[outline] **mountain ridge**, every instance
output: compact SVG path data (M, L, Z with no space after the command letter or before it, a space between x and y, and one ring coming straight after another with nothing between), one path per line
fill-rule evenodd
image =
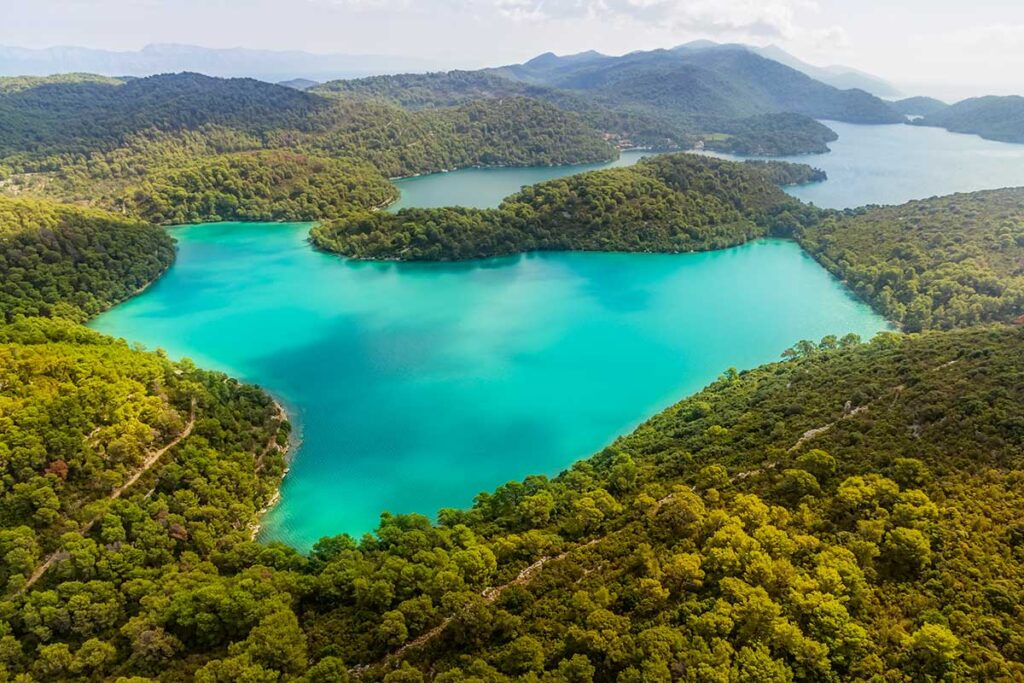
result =
M879 97L887 98L896 97L902 94L899 88L883 78L855 68L839 64L820 66L811 64L774 45L757 46L741 43L719 43L708 40L695 40L677 46L671 49L681 51L692 50L741 49L778 62L795 69L817 80L841 89L861 89Z

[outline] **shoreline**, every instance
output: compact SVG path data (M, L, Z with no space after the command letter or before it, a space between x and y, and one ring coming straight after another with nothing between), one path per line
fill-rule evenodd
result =
M263 519L268 512L281 502L282 498L281 490L284 480L291 468L291 458L302 439L293 439L294 429L289 432L289 437L284 447L271 442L257 458L255 464L258 469L261 465L262 457L272 448L282 451L285 462L285 466L275 485L274 493L271 497L255 514L254 518L247 526L250 533L250 540L256 541L259 534L263 527ZM277 429L286 422L290 425L294 425L287 410L281 401L267 390L261 387L270 397L277 411L276 418L278 422ZM276 439L277 430L272 439Z

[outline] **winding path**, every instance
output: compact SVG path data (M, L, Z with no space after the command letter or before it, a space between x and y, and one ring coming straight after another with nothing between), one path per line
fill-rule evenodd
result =
M190 435L195 425L196 409L196 400L192 398L189 420L185 427L177 436L164 446L146 456L141 466L123 484L116 488L107 496L107 500L116 500L143 475L148 471L169 451ZM17 594L24 593L43 577L48 570L54 563L67 557L66 552L59 548L45 559L32 573ZM91 530L98 518L93 518L79 530L83 536Z

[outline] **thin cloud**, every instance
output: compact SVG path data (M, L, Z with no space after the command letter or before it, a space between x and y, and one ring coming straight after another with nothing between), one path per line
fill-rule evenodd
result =
M512 18L527 18L539 20L576 19L584 18L626 19L638 24L711 35L740 34L773 38L790 38L800 33L800 14L816 11L816 5L808 0L644 0L499 0L491 4L501 13ZM475 5L486 5L488 0L464 0Z

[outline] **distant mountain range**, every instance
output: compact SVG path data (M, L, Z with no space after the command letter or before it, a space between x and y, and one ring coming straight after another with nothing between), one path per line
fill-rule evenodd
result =
M317 54L298 51L275 51L240 48L220 49L174 44L153 44L136 51L115 51L78 47L55 47L39 49L0 46L0 76L37 76L64 73L92 73L110 76L145 76L162 73L189 71L220 77L249 77L271 82L295 79L315 79L319 81L401 72L419 72L441 68L440 64L424 59L396 56L373 55Z
M92 73L110 76L143 76L161 73L189 71L222 77L250 77L272 82L314 79L318 81L393 73L421 72L451 67L431 60L397 56L329 54L317 54L299 51L278 51L237 48L220 49L176 44L153 44L136 51L115 51L71 46L36 49L0 46L0 76L28 75L37 76L61 73ZM894 86L881 78L844 66L819 67L809 64L774 46L759 47L741 44L721 44L701 39L678 46L675 52L695 52L707 50L741 49L781 63L825 83L841 89L859 88L880 97L891 98L901 94ZM592 51L576 56L584 60L589 56L605 56Z
M648 146L683 146L701 140L724 151L766 154L824 151L833 134L809 119L828 119L858 123L897 123L913 117L915 125L937 126L1007 142L1024 142L1024 99L1017 97L975 98L951 105L926 96L895 100L898 90L885 80L847 66L813 66L776 47L702 41L689 42L666 50L639 51L616 57L592 51L562 56L547 52L524 63L474 71L440 72L438 62L400 56L324 54L239 48L219 49L173 44L151 44L140 50L123 52L76 47L33 49L0 46L0 75L29 76L87 73L126 78L185 71L220 77L246 77L325 94L384 97L406 108L450 106L478 99L515 96L539 99L582 115L596 128L615 134L621 144L630 142ZM2 86L7 91L31 86L31 81L16 78Z
M609 56L593 51L564 56L545 53L526 62L475 71L456 71L376 76L361 79L332 81L309 89L316 94L384 100L412 110L454 106L474 100L515 97L539 99L579 115L620 145L666 149L700 146L718 151L765 156L826 152L837 134L814 119L872 124L904 122L906 118L881 99L861 89L842 90L816 80L795 69L747 50L729 46L632 52L622 56Z
M525 63L485 71L527 84L584 94L605 105L636 108L641 107L699 120L709 117L725 119L789 112L819 119L830 119L858 123L900 123L905 118L879 98L863 90L842 90L815 79L793 68L743 47L702 44L695 47L690 45L667 50L638 51L615 58L592 51L561 57L548 52Z
M693 52L712 49L734 49L745 50L788 66L817 80L840 89L860 89L882 98L894 98L903 94L896 86L882 78L847 66L835 65L821 67L810 64L773 45L761 47L737 43L723 44L707 40L697 40L678 46L674 50L680 52Z

